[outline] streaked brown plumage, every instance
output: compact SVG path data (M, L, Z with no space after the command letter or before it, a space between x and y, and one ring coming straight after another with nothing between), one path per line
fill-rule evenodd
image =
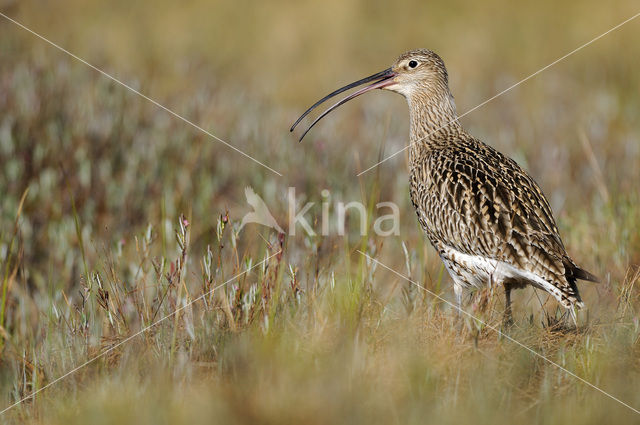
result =
M478 287L491 283L501 283L505 288L508 312L510 316L510 289L532 285L551 294L566 308L581 308L583 304L576 283L577 279L598 281L593 275L577 266L567 253L561 239L548 202L536 182L514 161L467 133L459 123L452 96L449 90L447 71L441 58L431 50L419 49L402 54L391 68L339 89L312 106L300 119L325 100L348 89L371 81L375 81L334 105L313 122L310 128L321 118L336 107L365 92L377 88L389 90L402 94L407 100L410 111L410 195L421 225L446 266L454 282L454 287L459 303L463 288Z

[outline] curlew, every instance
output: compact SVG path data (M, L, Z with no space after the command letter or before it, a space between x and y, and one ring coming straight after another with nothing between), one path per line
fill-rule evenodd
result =
M511 321L511 290L531 285L550 294L576 318L575 310L584 307L575 281L584 280L597 282L597 278L577 265L566 252L548 202L538 185L516 162L466 132L459 122L453 98L448 85L448 75L443 60L435 53L425 48L402 54L391 67L334 91L311 106L291 127L291 132L308 113L327 100L347 90L369 83L329 108L318 117L301 136L300 141L316 123L335 108L364 93L376 89L388 90L404 95L410 109L410 196L422 228L439 255L452 279L459 308L464 290L500 283L505 289L505 320Z

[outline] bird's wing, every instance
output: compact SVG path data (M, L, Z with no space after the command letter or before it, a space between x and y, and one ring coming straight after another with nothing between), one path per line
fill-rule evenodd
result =
M465 254L483 256L505 262L522 270L532 272L566 291L568 295L578 294L573 279L567 280L570 274L566 267L576 267L568 256L561 240L548 202L536 182L512 160L486 145L478 142L466 147L455 146L432 152L425 163L428 186L423 189L427 196L417 196L418 201L426 211L430 211L425 228L431 239L441 242Z

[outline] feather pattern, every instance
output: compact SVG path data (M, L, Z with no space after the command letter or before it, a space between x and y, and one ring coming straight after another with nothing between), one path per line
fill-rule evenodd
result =
M529 284L549 292L565 307L583 307L576 283L577 279L598 281L593 275L578 267L567 253L560 237L549 203L537 183L513 160L467 133L459 124L448 85L446 70L442 61L434 52L420 49L404 55L409 58L418 58L422 64L431 67L439 78L423 79L421 90L412 90L405 94L411 110L410 165L410 195L421 225L447 267L457 287L479 286L496 280L508 287L522 287Z

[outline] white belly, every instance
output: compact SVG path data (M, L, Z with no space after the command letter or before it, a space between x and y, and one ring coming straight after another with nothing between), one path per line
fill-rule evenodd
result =
M441 257L456 286L466 288L474 287L478 288L490 284L494 285L497 284L503 285L505 281L516 287L530 285L546 291L561 301L561 293L559 289L538 275L529 271L520 269L508 263L480 256L466 254L446 246L442 246Z

